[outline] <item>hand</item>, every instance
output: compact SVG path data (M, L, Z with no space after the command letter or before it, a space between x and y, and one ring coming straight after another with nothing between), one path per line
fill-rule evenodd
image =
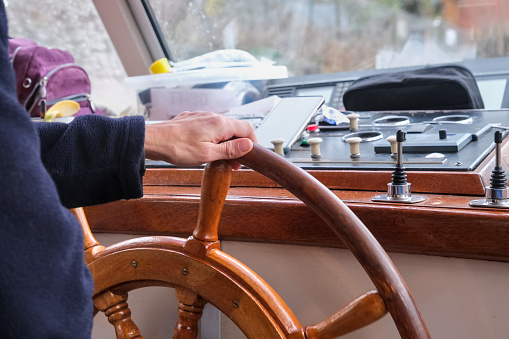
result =
M256 138L253 128L249 122L229 118L209 112L183 112L171 120L160 123L146 125L145 142L145 155L147 159L165 161L178 166L197 166L212 161L222 159L236 159L248 153L252 148ZM240 164L232 163L233 169L240 169ZM238 139L229 140L234 137Z

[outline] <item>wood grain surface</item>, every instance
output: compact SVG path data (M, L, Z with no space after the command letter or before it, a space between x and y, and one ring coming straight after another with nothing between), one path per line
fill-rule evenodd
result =
M494 162L493 155L489 155L474 172L407 172L413 193L426 196L426 201L412 205L388 203L375 203L370 200L374 195L386 193L387 184L391 179L391 173L383 171L308 171L311 175L331 189L334 194L344 201L369 229L387 251L464 258L509 261L509 210L469 207L469 201L484 197L484 187L488 185ZM243 169L232 173L231 184L219 224L219 239L335 247L345 247L313 212L291 194L269 179L250 169ZM198 219L198 210L203 169L148 168L144 181L144 197L135 200L121 201L84 208L91 227L95 232L108 232L153 235L191 235ZM507 142L503 150L503 164L507 169ZM240 215L242 220L242 227L238 224Z

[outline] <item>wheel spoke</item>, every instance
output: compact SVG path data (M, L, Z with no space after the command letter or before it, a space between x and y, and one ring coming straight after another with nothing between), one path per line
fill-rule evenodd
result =
M307 339L319 338L324 339L331 338L335 338L351 332L366 326L380 319L388 312L382 299L377 291L373 290L366 293L357 298L341 309L324 321L315 325L307 326L305 330Z
M218 225L220 217L231 180L231 161L216 161L207 164L203 178L200 204L198 220L196 228L193 233L194 238L202 241L213 242L218 240Z

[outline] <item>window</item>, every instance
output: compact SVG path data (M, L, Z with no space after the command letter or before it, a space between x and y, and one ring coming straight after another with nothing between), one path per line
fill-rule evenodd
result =
M43 46L62 49L70 51L75 59L76 63L83 67L89 75L92 85L92 98L96 104L108 108L117 115L137 108L135 95L123 86L126 73L105 29L94 5L91 0L75 1L31 0L5 0L9 26L9 35L13 37L21 37L31 39Z
M151 7L175 60L183 60L218 49L236 48L247 51L255 56L268 58L288 67L290 76L416 65L462 61L468 59L509 56L509 2L504 0L383 0L278 0L187 0L147 0Z

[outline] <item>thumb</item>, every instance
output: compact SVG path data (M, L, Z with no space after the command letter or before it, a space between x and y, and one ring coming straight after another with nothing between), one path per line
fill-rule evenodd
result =
M253 147L253 143L250 139L246 138L241 138L235 139L230 140L217 144L218 148L218 156L223 159L235 159L241 157L249 152Z

